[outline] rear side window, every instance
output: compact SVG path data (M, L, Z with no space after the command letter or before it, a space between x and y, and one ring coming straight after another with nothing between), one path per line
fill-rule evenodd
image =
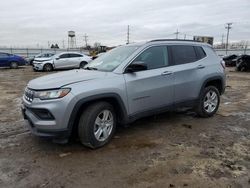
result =
M82 57L82 55L80 54L70 54L68 55L72 58L77 57Z
M174 45L176 46L171 46L172 57L175 64L177 65L189 63L197 61L197 58L195 50L193 46L183 45Z
M198 46L193 47L195 48L197 56L198 59L196 60L199 60L204 58L205 56L206 58L206 54L202 47Z
M69 58L69 54L63 54L59 56L61 57L59 58Z

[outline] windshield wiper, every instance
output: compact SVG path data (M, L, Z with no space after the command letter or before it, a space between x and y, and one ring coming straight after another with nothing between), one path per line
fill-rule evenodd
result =
M97 68L93 67L85 67L82 69L87 70L99 70Z

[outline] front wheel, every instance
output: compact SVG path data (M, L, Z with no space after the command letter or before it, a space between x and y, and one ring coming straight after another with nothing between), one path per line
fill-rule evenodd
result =
M220 101L220 94L217 88L213 86L208 86L201 92L199 100L197 105L195 109L196 112L198 116L203 117L210 117L214 115L217 111L219 107Z
M10 64L10 68L13 69L17 69L18 67L18 63L16 62L11 62Z
M49 72L53 70L53 66L50 64L48 63L44 65L43 69L45 72Z
M80 118L78 128L78 133L80 140L83 145L91 148L94 149L101 147L108 143L112 138L116 128L116 115L114 111L114 109L112 105L106 102L98 102L91 105L84 110Z

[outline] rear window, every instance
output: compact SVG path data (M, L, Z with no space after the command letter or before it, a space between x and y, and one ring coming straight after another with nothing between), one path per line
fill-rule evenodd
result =
M195 48L193 46L185 45L173 45L175 46L171 46L172 57L175 64L177 65L189 63L197 61L197 57L196 55Z
M197 56L197 60L203 59L205 56L206 58L206 54L202 47L198 46L193 47L195 48Z

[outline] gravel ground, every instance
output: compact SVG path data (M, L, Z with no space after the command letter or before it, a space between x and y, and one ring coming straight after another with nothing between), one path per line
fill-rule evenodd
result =
M104 147L97 150L91 150L80 145L79 141L73 141L65 145L55 144L48 140L41 139L31 135L24 125L20 110L21 98L25 86L30 79L47 74L35 72L28 66L17 70L0 69L0 187L61 187L149 187L226 187L250 187L250 73L242 73L236 72L232 69L227 70L227 85L226 92L222 97L220 109L214 117L205 119L195 117L193 113L180 111L173 113L167 113L139 120L127 127L120 127L111 143Z

